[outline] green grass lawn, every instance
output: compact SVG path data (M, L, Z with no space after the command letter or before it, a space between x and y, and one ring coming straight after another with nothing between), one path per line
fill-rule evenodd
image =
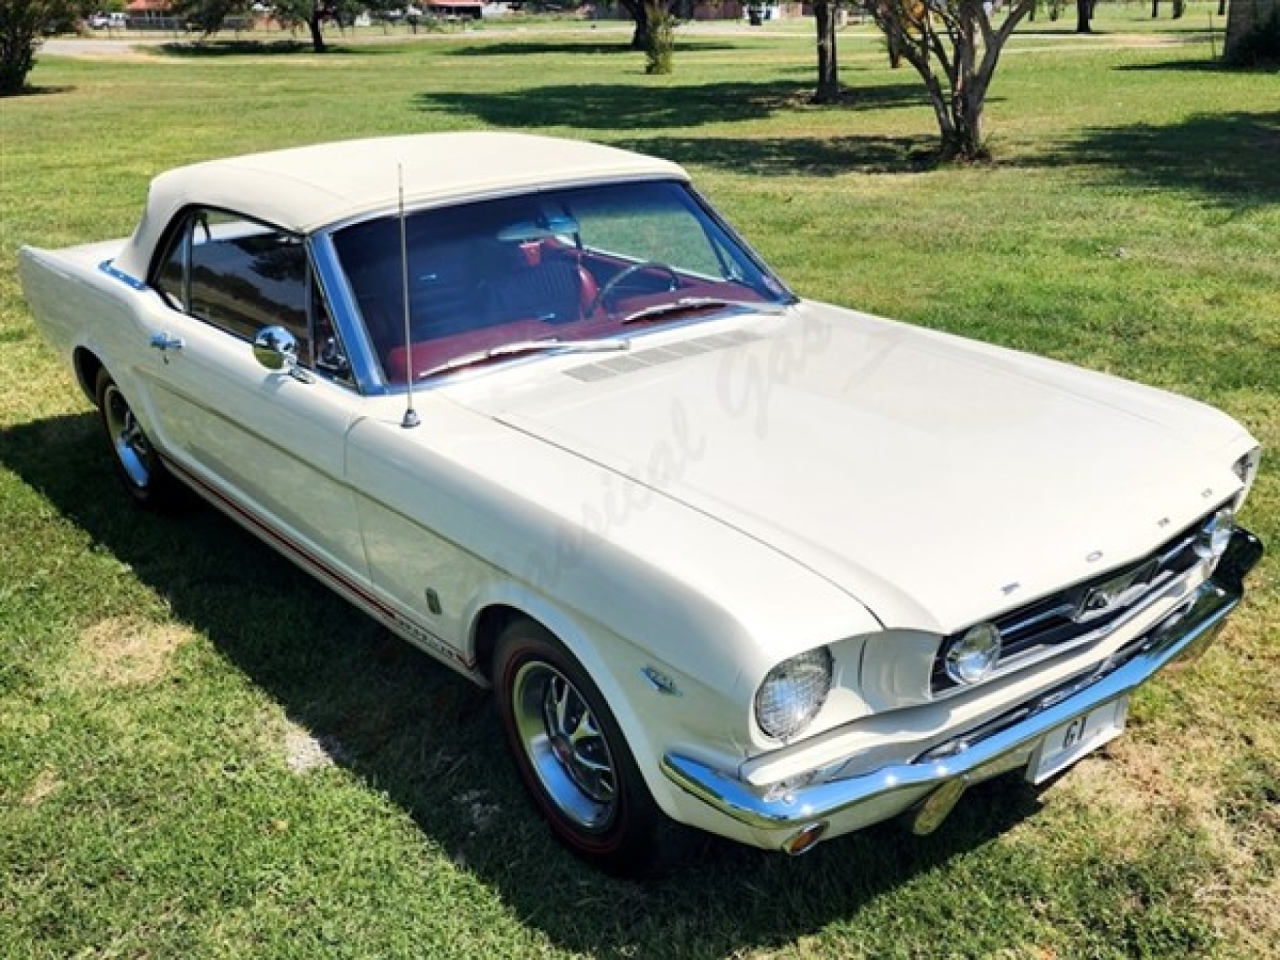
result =
M914 73L887 70L881 46L860 26L841 35L847 105L818 109L803 102L814 72L812 39L794 24L731 35L684 33L672 77L645 78L642 58L590 29L471 34L404 43L351 41L326 57L261 49L41 59L31 79L40 92L0 106L0 957L1007 957L1280 957L1280 317L1280 77L1216 70L1204 3L1182 20L1149 24L1146 4L1101 7L1094 38L1043 17L1007 51L990 97L988 120L998 162L989 168L928 169L934 122ZM1014 781L978 787L936 835L916 840L889 826L829 843L800 861L716 844L670 879L645 885L609 881L575 863L555 845L519 790L486 696L382 631L210 510L168 520L133 511L116 487L89 407L40 340L18 292L13 260L20 243L61 246L130 232L153 174L191 160L329 139L399 132L510 127L607 141L677 159L799 292L1099 368L1207 400L1243 420L1271 451L1244 518L1273 548L1227 633L1193 670L1165 677L1135 697L1128 735L1038 795Z

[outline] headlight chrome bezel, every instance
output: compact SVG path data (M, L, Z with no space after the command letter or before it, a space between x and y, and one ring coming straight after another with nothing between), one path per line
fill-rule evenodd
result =
M950 642L942 658L945 672L952 681L962 687L973 686L987 679L994 671L999 661L1002 650L1002 635L997 626L989 621L974 625Z
M826 702L834 681L834 659L829 648L824 645L788 659L774 666L766 675L757 689L753 701L756 724L767 737L784 742L791 741L808 729Z
M1216 564L1226 551L1236 528L1234 507L1228 505L1217 510L1202 527L1197 535L1193 548L1197 556L1203 560Z

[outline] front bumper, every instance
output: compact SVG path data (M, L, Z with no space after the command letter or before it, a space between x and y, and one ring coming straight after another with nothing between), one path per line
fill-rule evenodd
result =
M1243 597L1243 579L1264 554L1260 540L1239 527L1212 577L1199 586L1179 608L1092 671L928 750L911 761L856 775L833 777L805 785L756 787L686 756L669 753L662 760L663 773L676 785L732 819L761 833L769 845L787 848L788 839L815 830L835 835L899 814L934 796L944 801L930 805L921 832L937 825L966 786L1012 770L1026 768L1048 733L1132 691L1174 660L1202 652L1212 642L1223 622Z

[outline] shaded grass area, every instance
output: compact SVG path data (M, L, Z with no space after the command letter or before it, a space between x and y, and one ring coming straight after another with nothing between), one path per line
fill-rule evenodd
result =
M463 57L493 57L541 55L554 56L577 56L587 54L617 57L626 56L634 59L637 54L629 45L629 36L622 36L606 41L596 41L576 39L556 40L543 40L529 39L512 42L493 40L458 46L449 51L449 55ZM733 43L704 39L691 39L687 36L677 35L677 52L699 53L713 51L731 51L741 49Z
M1242 158L1280 156L1280 112L1229 111L1218 113L1193 115L1172 124L1156 125L1143 123L1086 130L1057 156L1066 162L1099 169L1105 176L1118 177L1135 185L1193 191L1236 209L1280 203L1280 163L1241 163Z
M703 84L670 97L655 96L653 91L627 84L557 85L518 91L429 91L420 96L423 110L473 118L492 126L517 128L531 126L613 131L697 126L767 119L780 111L791 110L804 103L813 85L806 81L776 81L751 83L733 82ZM886 109L901 105L919 106L924 100L920 89L912 84L872 87L857 93L857 108Z
M294 40L221 40L214 42L203 42L177 41L160 45L155 51L163 56L198 59L251 56L288 56L315 52L310 44ZM332 52L352 53L351 48L341 49L335 48Z
M867 174L899 174L924 170L932 167L936 140L928 135L912 136L848 136L814 140L801 137L737 139L689 136L681 137L656 136L621 140L616 145L666 157L682 164L743 174L786 178L835 176L852 172Z
M1275 957L1280 785L1280 568L1273 553L1254 580L1251 599L1196 671L1165 679L1136 698L1128 736L1040 793L1012 779L975 789L936 836L915 840L891 826L834 842L797 861L712 842L671 878L646 886L605 880L564 856L518 790L486 695L379 629L218 515L200 508L170 519L134 512L115 488L88 404L37 337L12 272L18 244L62 245L128 233L154 173L186 161L338 137L497 126L589 137L675 158L800 292L1122 374L1217 403L1243 420L1273 451L1280 448L1280 229L1275 142L1280 92L1256 77L1201 69L1198 47L1036 50L1006 58L989 112L998 161L991 169L928 168L933 120L910 75L888 70L873 43L842 50L850 105L806 107L812 44L799 34L716 41L678 52L674 78L645 79L642 59L580 35L369 45L318 58L247 49L224 55L125 62L42 59L32 81L59 92L7 102L0 114L0 825L0 955L594 957ZM1274 546L1280 542L1280 474L1270 456L1244 519ZM320 761L299 769L299 741Z

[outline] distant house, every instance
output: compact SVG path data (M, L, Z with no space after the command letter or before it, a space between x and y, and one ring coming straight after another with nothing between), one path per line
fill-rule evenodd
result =
M422 0L420 6L424 12L442 18L480 20L483 15L484 4L483 0Z
M170 0L129 0L124 11L130 18L136 18L142 20L151 20L171 17L172 4Z

